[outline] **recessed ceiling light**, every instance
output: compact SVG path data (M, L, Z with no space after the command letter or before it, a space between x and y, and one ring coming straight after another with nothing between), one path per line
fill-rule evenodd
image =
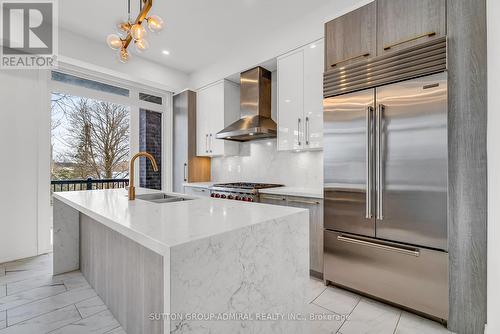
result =
M171 53L167 50L163 50L162 52L164 55L168 55Z

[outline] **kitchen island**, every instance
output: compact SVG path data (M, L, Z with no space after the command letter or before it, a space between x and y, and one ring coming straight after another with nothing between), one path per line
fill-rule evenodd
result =
M127 333L301 333L301 322L275 319L292 317L303 309L309 270L308 231L308 210L253 203L204 198L168 203L155 203L139 199L128 201L127 192L121 189L58 193L54 194L54 275L79 269L106 304ZM150 191L138 189L137 195Z

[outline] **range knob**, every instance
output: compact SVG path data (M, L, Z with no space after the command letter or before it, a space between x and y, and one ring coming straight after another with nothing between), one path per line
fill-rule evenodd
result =
M231 195L228 195L227 198L228 199L232 199L235 198Z
M222 194L220 197L223 199L227 198L226 197L226 195Z
M248 198L249 203L250 202L253 202L254 201L253 198Z
M215 194L216 199L217 198L220 198L221 197L220 194L216 193L218 194Z
M241 200L243 199L239 196L235 196L235 200Z
M216 195L217 194L213 193L209 196L214 197L216 197Z

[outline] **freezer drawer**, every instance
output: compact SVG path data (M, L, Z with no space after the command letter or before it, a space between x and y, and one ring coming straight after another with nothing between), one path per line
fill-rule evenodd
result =
M447 320L448 316L448 253L421 248L416 248L370 238L324 230L324 277L327 281L374 296L437 318Z

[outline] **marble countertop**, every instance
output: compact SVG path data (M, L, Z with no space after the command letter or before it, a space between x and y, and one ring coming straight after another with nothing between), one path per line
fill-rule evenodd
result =
M204 188L208 188L210 187L215 183L213 182L193 182L191 183L184 183L183 186L186 187Z
M198 198L186 201L159 204L137 199L129 202L126 189L102 190L66 192L53 193L55 198L108 227L152 250L161 253L173 246L239 229L245 227L293 215L304 210L295 208L209 198ZM137 194L151 193L151 190L137 188Z
M304 188L298 187L291 187L286 186L282 187L272 188L259 190L260 193L265 194L272 194L290 196L306 197L313 198L323 198L323 189Z

